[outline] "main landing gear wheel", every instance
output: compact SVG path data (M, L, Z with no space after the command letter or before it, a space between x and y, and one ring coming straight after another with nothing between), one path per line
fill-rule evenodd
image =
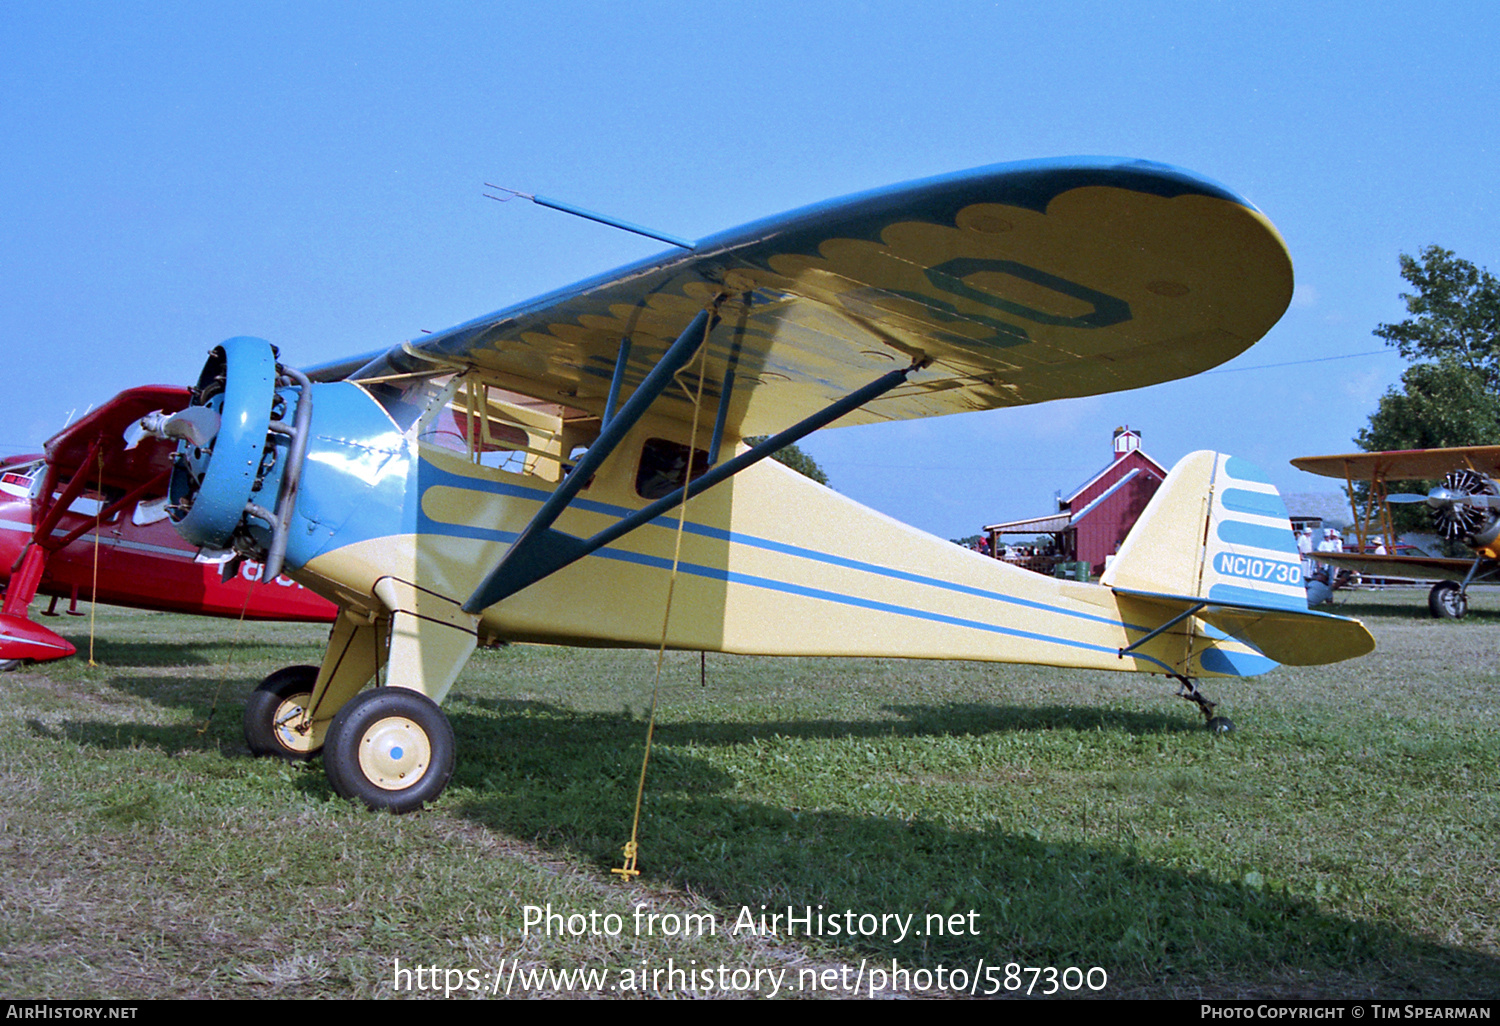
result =
M277 757L289 761L309 761L323 749L325 727L303 724L303 712L307 708L319 671L319 667L302 665L283 668L265 678L247 700L244 713L244 730L247 743L252 755Z
M1442 581L1433 586L1429 594L1429 609L1433 616L1440 619L1461 619L1467 614L1467 597L1459 584L1452 581Z
M345 705L334 718L327 732L324 754L325 771L335 791L344 798L360 801L373 810L400 813L416 810L439 795L446 786L453 771L456 745L450 722L435 702L416 691L388 686L361 693Z

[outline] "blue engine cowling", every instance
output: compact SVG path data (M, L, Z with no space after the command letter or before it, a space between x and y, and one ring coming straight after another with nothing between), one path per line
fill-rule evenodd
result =
M407 500L406 479L410 461L402 433L386 410L361 387L348 382L312 383L300 372L277 363L275 349L262 338L234 337L212 351L197 384L189 410L175 417L192 420L195 431L166 429L164 435L179 439L170 486L168 512L181 536L204 549L231 550L266 564L265 580L272 580L284 568L297 569L320 551L355 541L411 529L416 517ZM313 434L313 404L320 410L318 434ZM218 418L212 439L201 428Z
M260 338L236 337L213 349L193 393L189 417L206 407L218 421L213 439L187 438L180 440L169 485L168 513L182 537L204 548L229 549L263 562L268 581L280 575L288 540L288 530L309 438L312 407L311 383L302 373L278 365L274 347Z
M180 534L188 541L207 548L228 549L246 524L246 506L274 507L285 465L287 435L270 436L269 428L278 406L284 407L286 399L275 392L277 373L274 348L262 340L239 336L213 349L195 388L191 406L204 406L219 416L219 430L206 446L180 440L169 487L168 513ZM264 532L275 526L263 521Z

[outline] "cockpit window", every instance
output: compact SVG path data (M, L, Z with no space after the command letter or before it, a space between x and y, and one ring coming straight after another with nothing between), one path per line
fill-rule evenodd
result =
M439 375L407 376L360 383L383 407L403 432L409 429L438 396L444 391L453 375Z
M396 401L404 408L409 404L422 403L421 413L409 427L419 443L465 456L475 464L510 473L534 476L553 483L560 479L573 454L590 443L597 434L598 420L579 410L525 396L485 382L475 373L427 377L421 390L408 385Z
M636 480L636 491L643 499L654 500L667 496L683 485L690 451L692 455L692 479L698 478L708 470L708 452L672 441L653 438L644 443Z

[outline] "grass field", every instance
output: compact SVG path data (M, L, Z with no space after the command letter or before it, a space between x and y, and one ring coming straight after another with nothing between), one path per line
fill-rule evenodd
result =
M93 656L1 676L0 993L11 998L383 997L417 993L581 993L843 995L1045 991L1109 997L1500 997L1500 594L1478 589L1467 621L1428 620L1423 591L1349 595L1341 610L1370 624L1380 647L1358 661L1204 685L1241 729L1216 737L1161 678L962 663L735 658L685 653L668 654L640 836L640 878L628 883L611 873L630 831L655 654L517 646L478 653L445 704L459 740L459 769L439 803L411 817L371 814L334 797L318 763L298 767L248 757L239 724L245 694L272 669L320 659L322 631L100 609ZM808 909L857 934L810 936L732 928L764 912ZM87 620L64 631L87 653Z

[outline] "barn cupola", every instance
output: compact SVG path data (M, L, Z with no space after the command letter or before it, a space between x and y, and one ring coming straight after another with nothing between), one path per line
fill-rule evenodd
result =
M1127 425L1115 429L1113 436L1113 450L1116 459L1120 459L1129 453L1139 448L1141 439L1140 433L1131 429Z

